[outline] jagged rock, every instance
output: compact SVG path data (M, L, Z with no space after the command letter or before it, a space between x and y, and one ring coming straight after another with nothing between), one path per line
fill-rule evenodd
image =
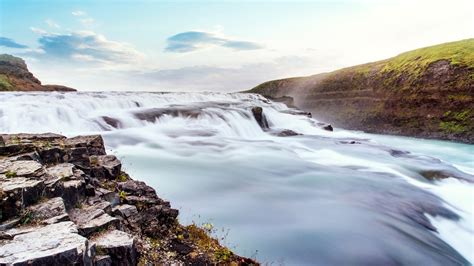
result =
M157 197L156 194L155 190L151 187L147 185L143 182L141 181L129 180L127 181L119 184L119 188L122 192L123 191L132 195L140 196L144 196Z
M100 179L102 178L111 179L115 179L121 172L121 162L113 155L105 155L101 156L90 156L91 168L91 175Z
M38 152L44 164L54 164L61 163L66 161L70 158L69 157L66 150L64 150L59 147L42 147L44 148L40 148Z
M27 153L16 153L0 159L0 221L0 265L16 263L22 265L136 265L138 253L144 260L152 264L165 265L170 263L185 264L201 263L210 265L218 263L212 252L195 246L191 240L181 241L176 238L182 227L177 220L178 210L171 208L170 203L159 198L154 189L142 182L133 180L121 170L120 161L113 156L104 156L105 151L101 136L89 136L70 139L57 135L47 135L36 138L32 135L23 135L16 137L2 135L0 146L4 147L13 141L19 145L14 152L25 151L24 146L34 148ZM151 243L148 237L160 238L160 249ZM97 250L108 250L103 254L96 253L96 243L89 244L93 241L97 241L99 246ZM189 258L190 248L200 256ZM233 255L231 261L238 262L241 258ZM137 237L137 244L127 232ZM127 233L119 231L106 232L115 229L126 231ZM91 238L89 243L85 237Z
M40 180L31 179L23 177L16 177L12 178L0 178L0 195L2 200L0 202L0 210L1 214L0 220L4 221L20 213L21 210L30 205L34 203L41 197L41 193L44 187L44 182Z
M136 206L132 205L124 204L123 205L119 205L113 208L113 213L118 216L120 216L124 218L127 218L134 215L138 214L138 210L137 210Z
M95 192L96 196L103 200L113 203L115 205L116 202L118 202L118 197L115 192L99 187L98 186L95 190Z
M16 235L13 240L7 241L0 247L0 265L8 265L12 264L17 265L89 265L92 261L87 239L79 235L76 226L71 222L63 222L35 228L35 230L27 233Z
M268 122L264 114L263 115L263 111L262 107L253 107L251 110L254 117L257 122L261 128L265 130L269 128Z
M99 254L106 254L111 257L112 265L122 265L120 266L136 265L137 261L137 251L135 245L134 240L132 236L122 231L117 230L113 230L101 235L94 240L93 243L96 247L96 252Z
M95 257L94 261L94 265L97 266L112 266L112 260L110 256L106 255L99 255Z
M34 220L42 222L46 224L51 224L67 220L69 219L63 199L58 197L47 200L46 202L39 203L35 205L28 207L27 209L31 214Z

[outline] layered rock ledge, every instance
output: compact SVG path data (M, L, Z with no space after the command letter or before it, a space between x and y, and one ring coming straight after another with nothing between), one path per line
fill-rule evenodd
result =
M214 265L218 264L241 265L258 265L254 260L238 256L210 236L211 229L194 225L184 226L177 221L178 210L172 208L168 202L158 197L154 189L142 182L133 180L121 170L121 163L115 156L106 154L102 137L97 135L68 138L55 134L0 134L0 265L167 265L171 264L186 265Z

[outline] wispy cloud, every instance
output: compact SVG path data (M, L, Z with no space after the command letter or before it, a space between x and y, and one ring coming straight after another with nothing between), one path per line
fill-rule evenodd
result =
M38 51L29 53L30 56L43 59L62 60L66 61L71 60L79 62L86 62L112 66L122 64L131 64L140 61L144 55L128 44L109 40L104 36L91 31L79 31L66 34L59 34L40 32L41 36L38 40L40 45Z
M86 18L82 18L78 20L85 26L89 26L93 24L94 24L95 20L93 18L89 17L84 17Z
M11 48L15 48L20 49L28 48L28 46L18 43L12 39L4 37L0 37L0 46Z
M59 24L58 24L54 21L51 19L47 19L45 22L49 27L58 29L60 28Z
M167 45L165 51L169 52L182 53L190 52L214 46L218 46L230 48L236 50L254 50L263 48L263 46L255 42L235 40L217 35L213 33L198 31L189 31L187 32L183 32L172 36L167 39Z
M87 14L85 12L78 10L74 11L71 13L73 16L86 16Z

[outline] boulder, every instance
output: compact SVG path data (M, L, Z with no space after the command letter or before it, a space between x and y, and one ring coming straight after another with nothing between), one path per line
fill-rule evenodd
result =
M134 239L132 236L122 231L117 230L113 230L100 235L92 241L96 248L96 253L99 255L106 255L110 256L112 266L113 265L118 265L122 266L135 265L137 264L137 252Z
M62 222L37 228L33 231L17 235L12 240L6 241L0 246L0 265L90 265L92 261L87 238L79 235L76 227L73 222Z
M106 211L110 211L110 204L104 203L98 203L100 204L84 207L81 209L76 208L70 211L70 216L72 221L73 221L77 224L80 234L86 236L90 234L107 228L110 226L119 226L119 220L113 217L106 213Z
M101 179L103 178L108 179L114 179L120 175L121 171L121 162L113 155L103 155L101 156L91 156L90 158L91 172L91 176Z
M264 130L269 129L269 125L267 120L263 112L263 108L261 107L253 107L251 110L254 117L259 126Z

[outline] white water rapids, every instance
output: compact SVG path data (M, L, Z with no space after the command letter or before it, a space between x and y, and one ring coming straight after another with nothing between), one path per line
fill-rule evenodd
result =
M0 93L0 133L39 132L53 132L69 136L99 133L103 135L109 152L115 154L122 160L125 169L133 178L145 181L156 189L159 196L171 201L172 206L179 209L181 223L212 222L217 228L229 229L225 242L242 256L255 256L261 262L294 265L470 265L474 260L474 145L371 134L337 129L333 132L320 129L315 120L302 115L291 114L293 110L280 103L275 103L255 94L117 92L89 93L55 93ZM263 132L250 112L253 106L261 106L270 125L270 132ZM270 133L287 128L303 135L280 137ZM451 176L430 182L424 176Z

